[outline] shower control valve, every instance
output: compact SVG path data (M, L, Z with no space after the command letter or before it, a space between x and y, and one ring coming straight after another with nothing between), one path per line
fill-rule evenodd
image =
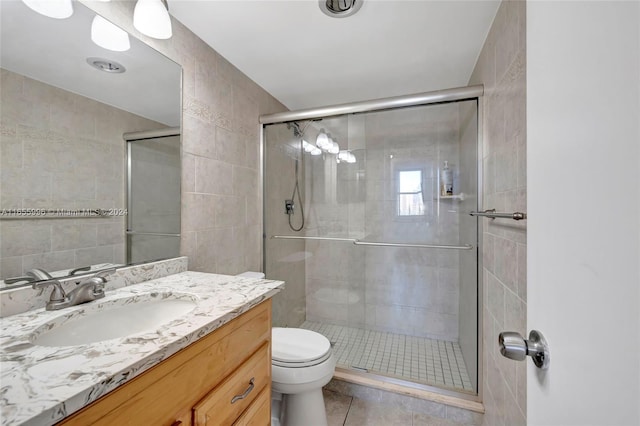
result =
M290 200L285 200L285 214L289 215L293 215L294 213L294 203L292 199Z

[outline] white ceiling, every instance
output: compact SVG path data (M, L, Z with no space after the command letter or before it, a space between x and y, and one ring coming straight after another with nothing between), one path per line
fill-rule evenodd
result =
M339 19L329 17L322 13L316 0L269 0L257 1L235 0L169 0L171 13L228 60L292 110L416 93L462 86L466 86L499 5L500 0L456 0L432 1L364 0L361 10L351 17Z
M1 37L0 56L0 67L66 90L170 126L180 126L181 67L134 37L130 35L131 49L125 52L115 52L99 47L91 41L91 22L96 14L78 2L73 2L74 14L68 19L50 19L31 10L20 1L0 0ZM99 57L118 62L127 69L124 74L112 74L96 70L86 63L87 57Z

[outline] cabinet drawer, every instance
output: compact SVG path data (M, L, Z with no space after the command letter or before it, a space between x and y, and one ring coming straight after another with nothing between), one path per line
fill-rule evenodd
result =
M234 424L234 426L269 426L271 419L270 409L271 407L271 397L270 386L266 386L254 401Z
M194 426L209 426L230 425L247 409L265 387L270 385L270 378L271 360L269 348L269 344L264 344L255 353L198 403L194 407Z

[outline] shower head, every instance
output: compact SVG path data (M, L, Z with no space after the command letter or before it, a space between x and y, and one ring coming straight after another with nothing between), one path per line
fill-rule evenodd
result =
M291 122L287 123L287 127L290 129L292 129L295 137L302 137L303 133L303 130L301 130L299 123L294 121L295 122ZM306 130L306 125L305 128Z

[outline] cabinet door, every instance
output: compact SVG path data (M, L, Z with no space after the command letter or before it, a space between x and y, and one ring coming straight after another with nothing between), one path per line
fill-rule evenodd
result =
M271 360L268 343L259 348L255 353L224 380L220 385L215 388L197 404L194 407L194 426L220 426L233 424L251 404L265 387L270 385L270 376Z
M268 426L270 423L271 399L270 386L266 386L254 401L234 424L234 426Z

